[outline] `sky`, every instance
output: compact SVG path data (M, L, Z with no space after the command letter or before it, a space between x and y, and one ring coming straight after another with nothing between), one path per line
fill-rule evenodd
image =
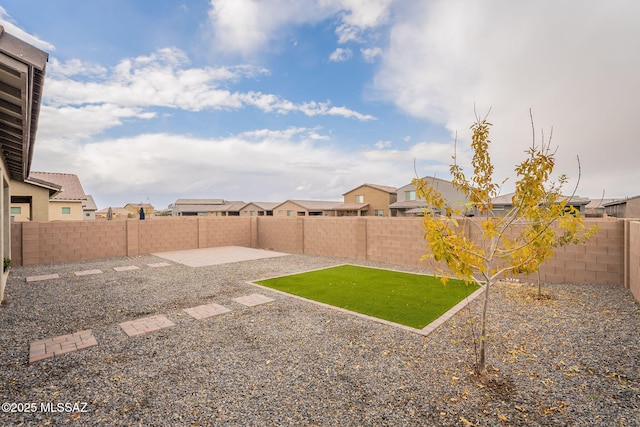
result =
M455 147L458 161L470 175L470 124L487 114L491 124L491 153L498 183L506 179L501 193L512 191L515 166L523 160L532 142L548 141L556 152L556 174L569 176L568 195L578 183L577 195L599 199L640 195L640 136L633 126L640 114L640 2L581 0L518 2L506 0L165 0L143 1L117 0L2 0L0 22L8 32L50 53L31 171L75 173L100 209L143 202L162 210L179 198L219 198L230 200L282 202L289 199L341 201L344 193L365 183L402 187L418 175L448 179Z

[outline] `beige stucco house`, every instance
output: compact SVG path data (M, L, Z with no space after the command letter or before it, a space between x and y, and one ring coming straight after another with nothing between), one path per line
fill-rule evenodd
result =
M273 208L273 216L284 217L313 216L335 216L335 207L341 204L340 202L332 201L300 200L287 200Z
M29 174L32 161L39 116L45 72L48 54L6 32L3 26L0 26L0 105L0 249L0 256L5 260L11 258L11 216L10 212L12 183L24 181ZM8 272L3 271L0 287L0 301L2 301Z
M343 194L344 202L334 208L337 216L390 216L390 212L389 205L397 201L397 188L393 187L373 184L363 184Z
M245 205L240 211L240 216L273 216L273 208L277 206L280 203L272 202L252 202Z
M79 179L76 174L46 172L31 172L28 178L21 182L13 182L14 187L11 198L11 213L13 221L67 221L74 220L95 219L96 206L91 197L85 194Z
M153 215L155 213L155 209L153 205L146 203L127 203L123 208L133 214L135 218L139 217L140 209L142 207L145 213L145 216L149 215Z

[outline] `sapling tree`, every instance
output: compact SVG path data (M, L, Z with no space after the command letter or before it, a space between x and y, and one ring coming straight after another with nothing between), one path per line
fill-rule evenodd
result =
M555 150L551 150L551 138L537 143L532 119L533 136L531 146L526 150L527 158L515 167L516 179L512 203L513 207L507 212L496 213L493 208L493 199L499 195L503 182L497 183L493 176L494 169L489 152L489 132L492 125L486 118L477 118L471 127L473 156L471 163L473 173L469 178L458 163L455 149L451 168L452 185L466 196L469 201L463 212L474 211L476 219L463 218L461 208L450 205L428 179L414 179L417 197L425 200L429 208L425 210L423 220L428 251L422 258L431 258L445 263L451 273L440 272L445 284L449 273L469 283L474 282L484 287L484 292L480 325L480 346L476 369L480 375L486 375L487 312L493 285L502 278L538 272L540 266L552 256L555 248L569 244L577 244L585 241L597 231L596 227L586 229L578 210L570 204L571 196L562 196L562 190L569 180L565 174L555 180L551 178L555 163ZM444 212L442 216L433 215L434 211Z

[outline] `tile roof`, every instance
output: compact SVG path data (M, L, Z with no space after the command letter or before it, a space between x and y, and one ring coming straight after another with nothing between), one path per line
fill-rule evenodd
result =
M83 203L83 209L86 210L94 211L97 210L97 206L92 196L90 195L86 195L87 198L85 203Z
M390 186L381 185L365 183L365 184L360 185L350 190L343 194L344 195L356 190L359 188L366 186L386 192L391 194L396 192L398 190L396 187Z
M221 205L226 203L223 199L177 199L174 205Z
M281 203L275 202L252 202L249 204L252 204L264 210L268 211L272 210Z
M302 207L309 210L332 210L336 206L342 204L341 202L333 201L304 200L287 200L290 202L297 204Z
M370 205L366 203L343 203L333 207L334 210L346 211L361 210L368 207Z
M84 201L88 199L83 189L79 179L75 174L45 172L31 172L28 178L28 180L52 183L62 188L60 189L62 190L49 199L55 201Z

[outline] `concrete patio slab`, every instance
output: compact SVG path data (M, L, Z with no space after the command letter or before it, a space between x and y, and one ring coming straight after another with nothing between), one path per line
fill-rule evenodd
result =
M257 249L235 246L227 246L223 247L206 248L155 253L151 254L171 261L194 267L198 267L216 265L235 262L261 259L285 256L289 254L279 252Z
M260 294L252 294L246 296L235 298L232 300L246 306L250 307L271 302L276 300L273 299Z
M152 268L156 268L167 267L171 265L170 263L165 262L162 262L158 263L151 263L146 265Z
M199 320L218 315L226 313L231 312L231 309L218 304L213 303L211 304L198 306L190 308L184 309L183 311L195 318Z
M85 330L76 333L60 336L43 340L35 341L30 344L29 363L33 363L37 361L89 347L98 344L91 330Z

